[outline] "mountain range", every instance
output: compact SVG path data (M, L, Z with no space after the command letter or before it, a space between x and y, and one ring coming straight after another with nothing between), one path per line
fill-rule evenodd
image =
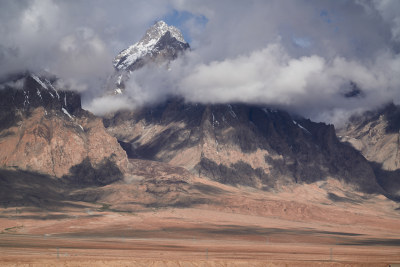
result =
M0 162L3 167L40 173L68 180L80 185L92 184L103 185L133 178L132 160L144 160L148 162L161 163L180 168L197 177L228 185L249 187L268 192L293 184L309 184L333 178L349 185L349 189L372 194L383 194L396 200L400 195L398 142L399 108L393 104L380 111L372 112L353 118L345 129L340 129L338 138L334 126L315 122L287 112L264 106L239 103L223 104L208 104L190 103L179 97L171 97L165 102L132 110L121 110L99 118L82 109L79 94L58 88L57 78L47 74L24 73L8 77L2 82L0 130ZM131 73L147 64L159 65L173 60L190 48L178 29L161 21L149 28L141 40L118 54L114 60L115 73L108 90L123 94L124 82L130 79Z
M62 80L48 73L22 72L0 79L0 246L5 255L20 255L21 251L29 257L42 257L39 253L44 250L46 255L57 253L57 265L73 259L80 265L88 258L118 258L118 266L128 259L127 265L138 259L168 258L201 259L203 264L218 265L227 259L248 260L278 260L278 266L286 265L287 258L295 259L294 265L307 266L315 262L337 266L362 262L366 267L398 261L400 202L400 107L393 104L352 117L344 127L337 129L332 125L313 121L287 111L268 106L243 103L208 104L190 102L179 96L169 96L165 101L128 110L122 109L99 117L82 108L80 93L64 88ZM128 94L130 79L136 78L131 74L146 66L149 70L174 67L171 62L191 50L178 29L161 21L149 28L141 40L119 53L113 61L114 71L105 84L107 98L121 98ZM354 83L349 98L362 93ZM220 262L209 261L209 255ZM148 261L142 266L153 266Z

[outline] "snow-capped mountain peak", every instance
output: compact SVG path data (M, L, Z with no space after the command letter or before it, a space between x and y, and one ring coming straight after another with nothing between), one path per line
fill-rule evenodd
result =
M117 70L126 70L134 64L140 59L158 50L157 46L160 42L161 39L169 33L171 39L175 39L175 43L176 41L182 49L186 49L189 45L187 43L184 39L182 33L176 27L167 25L164 21L159 21L148 29L145 34L140 41L131 46L124 50L116 56L113 62L114 66Z

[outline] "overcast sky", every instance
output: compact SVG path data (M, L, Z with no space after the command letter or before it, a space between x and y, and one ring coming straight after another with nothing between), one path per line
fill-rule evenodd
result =
M62 1L54 0L0 0L0 75L22 70L41 71L45 70L55 74L67 81L73 89L81 91L85 97L85 106L100 114L103 107L133 107L159 100L171 93L183 96L189 101L209 103L246 102L281 107L313 119L339 125L352 113L376 107L390 101L400 103L400 1L396 0L244 0L240 1L228 0L176 1L154 0L137 1L79 0ZM112 74L112 59L118 52L139 40L150 25L161 19L180 28L193 50L171 64L171 70L145 68L135 73L127 89L127 98L110 100L101 96L105 78ZM349 82L355 83L362 93L352 99L343 96L353 89Z

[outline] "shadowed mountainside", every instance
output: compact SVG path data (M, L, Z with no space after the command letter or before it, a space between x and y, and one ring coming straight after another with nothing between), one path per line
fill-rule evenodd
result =
M178 99L171 99L165 103L154 107L144 108L134 111L120 111L103 119L108 132L117 138L130 157L166 162L172 165L181 166L200 177L206 177L225 184L244 185L267 190L281 185L293 183L309 183L333 177L355 185L361 190L368 192L381 192L376 182L374 173L370 165L359 152L338 140L333 126L304 119L295 118L283 111L241 104L219 105L190 104Z
M400 199L400 156L399 152L400 146L400 107L393 104L388 105L375 111L370 111L360 115L352 117L346 127L338 131L341 140L350 144L364 155L371 162L376 174L378 183L384 188L386 192L389 192L390 196L396 199Z

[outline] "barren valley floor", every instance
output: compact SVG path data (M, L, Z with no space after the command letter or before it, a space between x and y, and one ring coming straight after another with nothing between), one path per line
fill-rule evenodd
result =
M388 200L381 196L374 196L371 200L364 203L351 203L322 201L316 195L305 198L304 192L311 189L312 185L304 185L292 191L288 190L273 194L263 194L257 191L248 190L246 194L239 195L226 193L223 199L215 195L216 201L191 207L138 208L129 210L125 204L125 210L100 203L68 202L61 208L1 208L0 213L0 266L7 266L208 266L387 266L392 263L400 263L400 216L397 209L397 203ZM225 185L224 190L236 190ZM302 190L303 194L298 194L298 190Z

